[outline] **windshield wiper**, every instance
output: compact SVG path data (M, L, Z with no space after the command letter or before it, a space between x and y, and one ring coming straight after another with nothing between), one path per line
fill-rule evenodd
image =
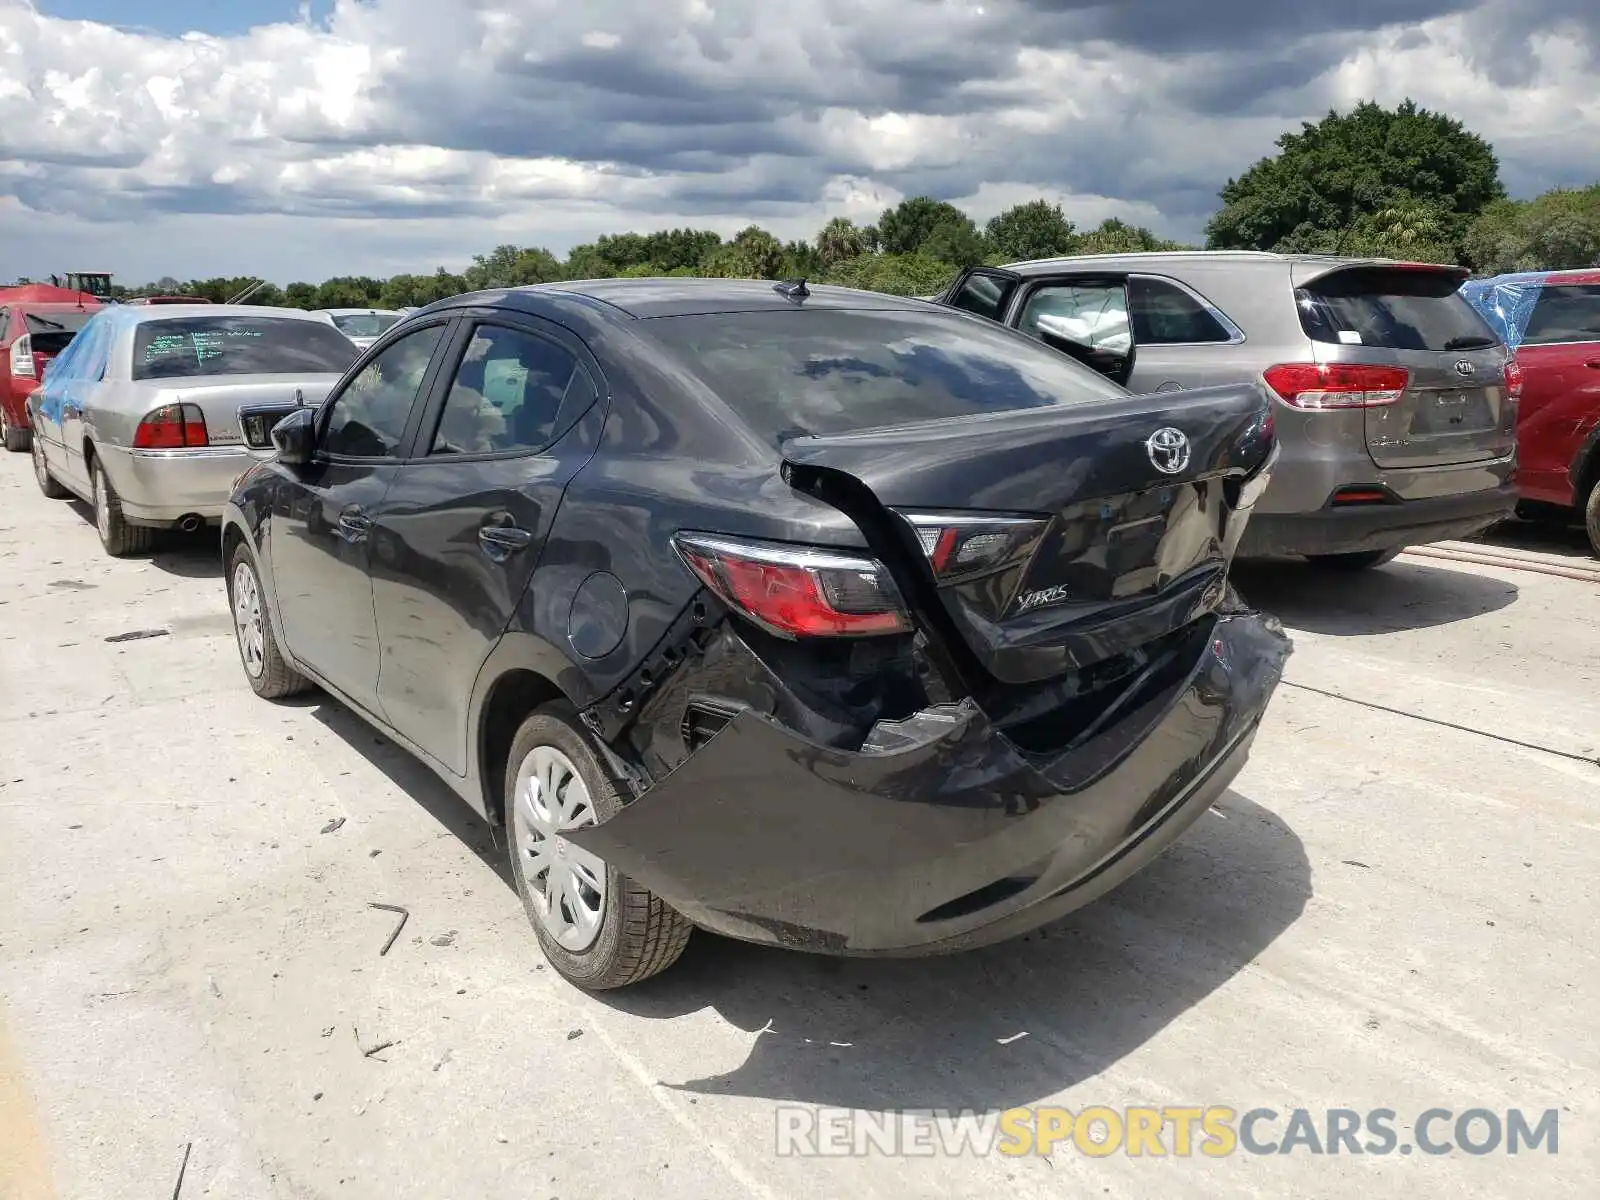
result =
M46 327L53 330L64 331L67 326L36 314L26 314L26 318L30 323Z
M1461 335L1450 339L1445 342L1443 349L1447 351L1454 351L1489 348L1497 344L1497 339L1483 335Z

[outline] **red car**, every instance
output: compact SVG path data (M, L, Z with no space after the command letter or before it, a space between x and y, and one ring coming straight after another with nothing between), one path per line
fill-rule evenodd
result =
M29 394L39 386L46 364L64 349L83 325L102 307L92 296L47 285L30 285L0 290L0 436L7 451L24 452L30 448L31 436L25 405Z
M1506 275L1464 283L1462 291L1514 351L1524 377L1517 431L1519 460L1516 482L1520 496L1530 507L1551 506L1583 514L1592 548L1600 556L1600 269Z

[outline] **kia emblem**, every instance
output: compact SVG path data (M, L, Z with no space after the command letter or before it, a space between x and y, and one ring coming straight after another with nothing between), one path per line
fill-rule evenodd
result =
M1169 475L1181 473L1190 463L1191 451L1189 439L1181 430L1173 427L1163 427L1151 434L1145 444L1148 457L1158 471Z
M1472 377L1475 373L1475 365L1470 361L1463 359L1457 360L1454 364L1454 369L1457 374L1462 377Z

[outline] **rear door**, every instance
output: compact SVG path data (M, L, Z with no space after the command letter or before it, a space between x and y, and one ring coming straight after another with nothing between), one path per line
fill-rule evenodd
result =
M1301 263L1293 269L1298 311L1318 363L1402 368L1409 374L1397 402L1364 408L1364 438L1372 462L1383 468L1422 468L1471 463L1508 456L1516 446L1516 405L1509 400L1504 371L1508 351L1458 289L1466 273L1460 268L1345 264L1330 268Z
M1519 458L1517 479L1520 492L1529 498L1568 506L1574 502L1570 465L1590 430L1600 423L1600 284L1545 284L1535 304L1518 355L1525 377L1518 431Z
M458 775L466 773L466 712L477 672L524 597L566 485L597 450L602 416L598 368L579 340L559 326L520 316L509 324L504 317L485 315L463 328L421 427L414 453L397 471L384 499L372 509L373 595L381 652L378 692L383 709L394 727Z

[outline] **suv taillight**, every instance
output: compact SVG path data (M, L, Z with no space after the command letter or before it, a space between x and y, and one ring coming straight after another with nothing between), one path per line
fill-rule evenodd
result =
M1525 380L1524 370L1514 357L1509 357L1504 363L1504 381L1508 399L1511 403L1515 404L1520 402Z
M33 356L30 336L25 334L15 340L10 349L10 370L13 377L37 377Z
M808 636L856 636L908 632L912 624L887 569L871 558L833 550L751 540L720 535L682 533L673 538L676 549L703 583L733 610L769 632L790 639Z
M1264 373L1265 382L1286 404L1306 411L1317 411L1384 406L1396 403L1400 399L1409 383L1409 373L1405 368L1373 365L1337 363L1288 363L1271 366Z
M133 446L140 449L171 449L189 447L203 447L210 444L203 411L196 404L182 403L166 405L152 411L140 423L135 432Z

